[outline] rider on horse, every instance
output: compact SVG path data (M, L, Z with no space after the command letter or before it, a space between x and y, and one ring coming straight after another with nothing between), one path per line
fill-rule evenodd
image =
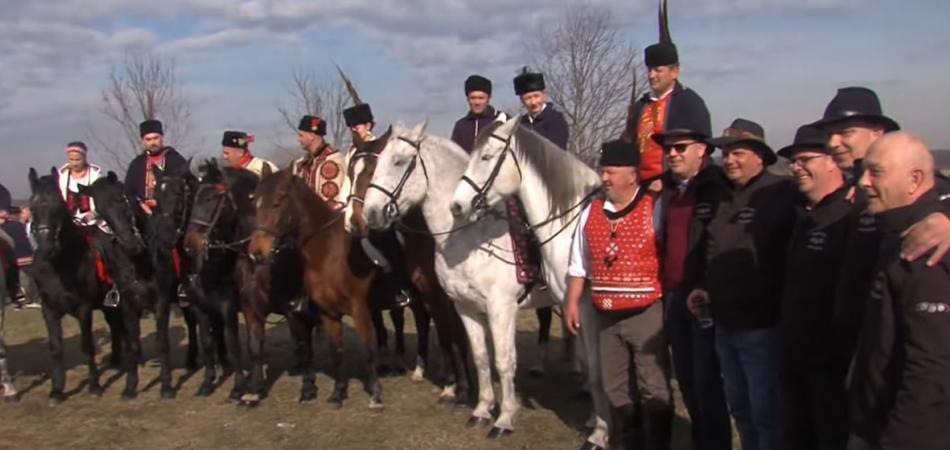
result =
M276 165L269 161L253 155L249 148L249 144L254 142L254 136L242 131L225 131L222 140L222 157L231 167L248 170L260 177L265 167L269 168L272 173L278 170Z
M298 142L306 154L293 162L292 167L293 174L299 176L304 179L308 187L335 209L340 210L346 206L344 202L349 193L349 184L345 174L345 155L341 153L325 140L327 125L325 120L316 116L304 115L298 126Z

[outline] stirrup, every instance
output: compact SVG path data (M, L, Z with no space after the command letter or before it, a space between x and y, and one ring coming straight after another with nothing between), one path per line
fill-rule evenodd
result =
M412 296L407 289L400 289L397 293L395 297L395 303L396 307L401 308L407 307L411 304L412 300Z
M179 307L184 308L189 307L191 304L188 299L189 297L185 283L179 283L177 291L177 296Z
M106 294L103 301L104 306L113 308L118 306L120 302L121 297L119 291L113 286Z

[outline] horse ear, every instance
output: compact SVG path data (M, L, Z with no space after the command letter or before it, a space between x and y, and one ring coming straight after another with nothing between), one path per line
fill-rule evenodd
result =
M54 178L58 176L58 171L55 166L51 166L50 173Z
M418 125L412 129L412 134L411 139L415 142L420 142L427 128L428 124L428 118L426 118L424 122Z
M261 173L261 178L263 178L272 174L272 170L270 164L264 163L263 166Z
M114 183L118 182L118 176L113 171L109 171L107 175L107 179L110 183Z
M91 188L89 186L82 184L77 184L78 192L80 194L86 196L92 196Z
M36 187L38 183L38 175L36 171L32 166L29 170L28 178L30 183L31 189L31 190L35 192L36 191Z

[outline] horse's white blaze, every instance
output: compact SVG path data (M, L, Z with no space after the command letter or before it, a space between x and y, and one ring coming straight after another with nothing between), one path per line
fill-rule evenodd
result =
M344 208L344 228L349 233L354 229L353 214L353 207L352 202L356 200L346 199L347 202ZM360 158L355 161L353 173L354 177L362 173L365 167L365 163L364 158ZM350 181L355 183L355 179Z

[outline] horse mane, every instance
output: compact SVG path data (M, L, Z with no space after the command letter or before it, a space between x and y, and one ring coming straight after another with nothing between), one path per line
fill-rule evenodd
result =
M532 130L524 127L518 126L514 132L519 144L512 149L521 154L523 161L535 171L543 182L550 202L552 206L551 215L558 214L568 210L573 207L579 198L586 196L597 182L594 172L586 165L569 152L559 147Z

